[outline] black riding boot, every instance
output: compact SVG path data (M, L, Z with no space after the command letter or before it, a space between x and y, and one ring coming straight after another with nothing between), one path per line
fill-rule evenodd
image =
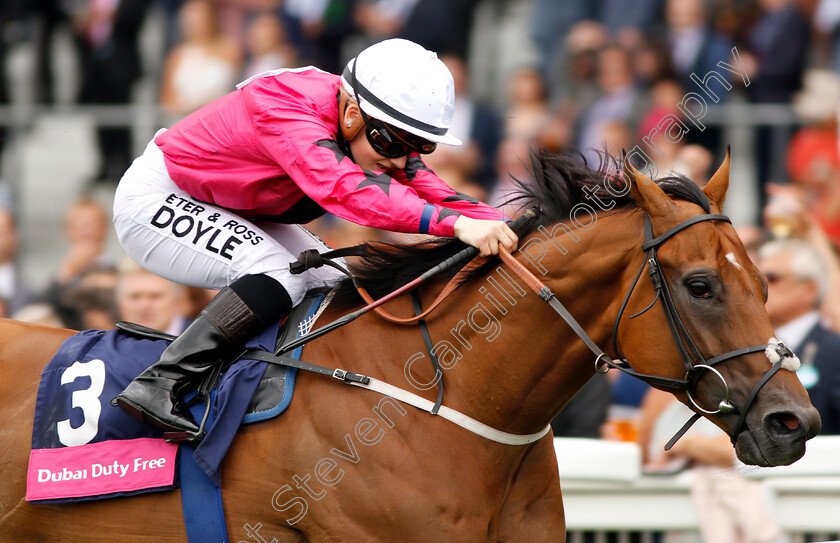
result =
M205 375L237 354L249 337L271 322L287 315L291 310L291 301L284 287L277 281L264 275L248 275L220 291L196 319L162 354L160 360L148 368L111 401L112 405L119 406L131 416L166 430L197 432L199 428L178 396L187 388L198 384Z

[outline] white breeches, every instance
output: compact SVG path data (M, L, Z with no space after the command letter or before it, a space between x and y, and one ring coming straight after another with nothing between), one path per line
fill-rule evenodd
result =
M251 274L265 274L279 281L286 289L294 304L299 303L308 289L331 284L342 278L343 274L328 266L310 270L298 275L289 273L289 265L302 250L316 249L322 252L330 249L321 240L301 226L280 224L263 221L253 222L223 208L196 200L176 186L167 173L162 153L152 139L142 156L136 159L121 180L115 193L114 223L118 239L126 252L139 264L151 272L178 283L205 288L220 289L243 276Z

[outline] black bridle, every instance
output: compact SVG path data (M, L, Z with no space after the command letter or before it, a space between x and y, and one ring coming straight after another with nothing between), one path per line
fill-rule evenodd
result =
M600 356L596 359L596 370L603 374L610 368L614 368L643 381L656 388L686 393L690 402L697 411L666 446L666 451L704 414L739 414L738 419L730 436L733 443L744 428L746 416L759 391L781 367L786 357L794 357L793 353L781 343L757 345L734 350L709 358L700 351L682 321L658 259L657 250L663 243L679 232L699 222L716 220L731 222L727 216L720 214L703 214L688 219L655 238L650 217L645 217L643 250L646 257L626 295L620 308L613 327L613 343L619 362ZM620 322L630 298L646 266L657 296L644 310L628 318L634 318L646 312L659 300L662 304L668 325L686 367L686 374L683 380L637 373L631 369L621 352L618 330ZM771 366L753 388L741 407L729 401L729 387L724 377L714 366L720 363L748 354L769 350L776 350L779 360ZM724 396L715 410L708 410L698 404L694 397L698 383L706 372L712 372L721 382L724 388Z

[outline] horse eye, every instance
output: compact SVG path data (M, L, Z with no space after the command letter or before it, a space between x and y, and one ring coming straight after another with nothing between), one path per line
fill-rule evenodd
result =
M692 280L687 283L687 288L689 292L693 297L698 298L707 298L711 297L711 290L710 286L706 281L700 280Z

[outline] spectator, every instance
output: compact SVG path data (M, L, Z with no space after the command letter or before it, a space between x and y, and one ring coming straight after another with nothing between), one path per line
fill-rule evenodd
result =
M513 138L508 138L502 141L498 151L496 171L498 176L492 192L486 201L491 205L500 209L509 216L514 217L519 211L517 204L505 205L515 194L518 187L517 182L528 183L533 179L529 162L529 143L521 139Z
M327 215L307 225L307 228L318 234L330 247L347 247L369 242L382 241L396 242L406 240L399 238L400 233L386 233L379 230L354 223L332 215ZM408 237L412 234L404 234Z
M34 99L36 103L50 104L55 103L56 99L53 76L57 63L53 55L53 41L57 29L64 25L68 20L68 14L66 10L67 3L60 0L35 0L32 7L34 14L38 21L36 44L36 68L34 94ZM13 0L18 3L21 0Z
M22 307L10 315L11 319L29 323L58 328L64 328L65 325L57 315L52 305L45 303L34 303Z
M608 37L602 25L590 20L585 20L573 26L564 42L565 55L558 57L559 65L549 72L549 94L551 104L571 109L575 116L578 112L591 106L597 94L598 89L597 76L599 52L608 44Z
M793 0L760 0L761 15L751 32L749 53L744 52L741 56L751 82L747 90L754 101L760 103L787 103L801 86L810 42L810 23Z
M821 308L821 312L827 325L836 332L840 333L840 262L838 258L836 246L818 222L818 218L813 211L814 207L813 195L809 195L799 186L791 184L787 185L769 185L770 202L763 210L765 227L776 239L799 239L807 241L821 255L823 264L826 268L828 277L828 287L824 302Z
M115 295L115 289L117 277L113 266L93 264L82 271L74 281L59 292L60 311L63 316L62 320L68 327L79 330L94 329L107 330L113 328L116 318Z
M620 157L622 152L632 148L634 144L631 131L629 127L625 122L618 120L612 120L603 124L601 128L601 137L599 138L602 142L602 148L609 156L616 157Z
M601 0L599 21L611 35L618 35L629 29L640 34L651 29L659 15L663 0Z
M7 106L11 103L11 92L7 63L11 46L14 42L22 40L26 37L26 33L23 29L25 25L25 19L28 14L27 0L3 0L0 4L0 107ZM6 144L9 131L6 126L0 125L0 159Z
M829 275L827 266L819 252L803 240L775 240L761 247L759 251L758 267L767 279L768 285L767 313L778 338L799 355L802 365L798 374L820 414L823 422L822 434L840 434L840 335L828 329L822 322L820 309L829 292Z
M597 11L597 3L590 0L568 0L560 3L555 0L536 0L531 32L534 43L538 47L541 59L540 66L541 73L551 82L557 78L558 82L568 75L564 65L566 61L567 48L565 43L572 28L582 21L595 19Z
M116 105L130 103L132 87L142 73L138 39L140 31L150 4L150 0L87 0L82 2L80 11L75 14L76 41L80 56L81 84L78 101L83 104ZM95 179L116 182L130 165L132 155L130 133L128 127L101 127L96 130L100 156L100 167Z
M643 381L618 371L614 371L607 374L607 380L610 385L611 391L606 420L602 430L602 436L607 439L626 441L635 441L640 430L639 424L643 399L651 387Z
M17 256L19 241L14 215L8 209L0 208L0 298L4 299L9 313L15 312L24 306L34 302L36 297L24 283L17 268Z
M271 12L264 12L256 17L248 26L246 39L248 58L244 72L244 79L271 70L283 68L289 68L297 65L297 51L286 41L286 35L282 20Z
M550 115L548 109L544 82L539 72L532 68L521 68L513 73L509 83L509 101L505 113L506 120L504 134L506 138L521 139L527 141L533 141L540 132L546 128L550 120Z
M549 122L537 136L535 143L551 152L564 152L570 149L574 140L574 117L567 108L558 107L549 118Z
M347 37L354 31L353 16L356 0L286 0L283 4L283 15L287 22L291 40L298 52L304 60L303 64L311 64L331 73L340 73L344 66L345 61L341 52Z
M158 7L162 12L163 18L163 45L162 49L165 55L169 51L182 39L179 21L179 13L184 0L156 0Z
M836 72L840 70L840 4L835 0L819 0L813 19L814 25L825 37L828 43L828 66Z
M603 147L603 126L610 121L623 121L631 126L631 130L635 130L642 107L643 96L635 85L632 68L628 51L618 46L610 46L600 52L598 58L598 76L599 96L592 106L581 114L578 145L582 151L590 167L598 167L600 160L597 151Z
M167 56L161 86L161 103L166 112L173 117L181 118L233 90L239 79L241 59L241 49L234 39L220 31L214 4L208 0L188 0L180 10L183 40L171 50Z
M468 41L471 35L466 30L469 26L476 3L476 0L423 0L415 3L413 8L408 12L398 36L421 44L429 50L466 57L468 50Z
M486 191L490 190L495 180L494 166L496 153L500 142L500 120L493 110L479 103L471 97L469 90L469 81L465 63L463 59L454 55L442 55L440 58L449 69L453 76L455 97L455 108L450 131L464 143L459 147L439 147L433 155L446 154L460 167L467 177L475 181Z
M279 13L283 0L211 0L215 7L218 23L221 33L231 37L236 44L245 44L247 39L247 30L250 23L262 13Z
M684 145L685 133L673 122L673 118L681 119L682 115L677 106L686 91L681 86L676 80L666 79L655 83L648 93L650 102L640 121L637 139L641 149L646 153L655 164L657 172L655 176L669 175L675 168L677 156Z
M828 70L813 70L806 73L804 89L794 95L793 109L796 115L806 124L794 134L787 151L787 167L791 180L811 194L812 198L811 212L816 220L836 244L840 242L840 159L837 116L840 111L840 76Z
M440 178L445 179L447 184L453 189L470 197L483 201L486 199L488 192L480 185L474 182L472 174L460 160L462 157L457 153L445 152L438 152L436 149L435 153L431 154L426 161L426 166L433 170Z
M708 25L708 19L704 0L668 0L666 6L667 40L673 65L680 78L681 85L685 88L692 88L696 86L689 77L693 74L702 81L706 74L713 70L728 78L728 72L721 70L716 63L720 61L730 62L732 44L725 38L715 33ZM718 82L709 82L710 89L722 99L725 91Z
M73 295L73 302L80 315L80 329L85 330L89 329L108 330L114 328L117 317L114 288L95 288L77 288Z
M793 0L761 0L759 4L763 12L749 35L750 52L742 51L740 57L751 84L745 90L755 103L789 103L796 91L801 87L803 75L807 62L810 40L810 23ZM784 126L776 128L760 124L756 130L755 155L759 183L763 185L768 182L783 182L784 163L781 159L792 130ZM763 198L765 191L760 189L759 195Z
M701 187L704 187L710 178L710 170L714 162L712 153L704 147L696 144L684 145L678 152L674 165L674 171L686 176Z
M363 33L366 44L373 43L389 38L397 36L402 29L406 19L418 0L360 0L355 7L354 18L357 29Z
M85 269L95 264L109 264L109 258L106 254L105 246L110 228L108 213L100 203L90 198L82 197L69 207L65 216L64 230L65 236L70 245L69 249L57 270L57 277L60 282L67 283L77 276Z
M116 292L116 301L119 319L142 325L157 330L176 335L180 334L188 324L185 314L187 307L186 293L183 286L160 277L142 268L131 260L127 259L120 262Z
M631 49L635 77L638 84L646 88L652 86L661 81L679 78L673 66L670 49L666 40L662 39L657 35L645 36L640 42Z
M187 303L184 315L190 321L196 318L200 313L218 293L218 290L184 286L186 299Z
M475 98L501 112L507 105L509 83L514 72L524 67L537 67L540 63L539 52L528 34L528 28L534 12L534 2L530 0L478 0L469 29L470 39L467 59L472 87L472 93Z
M93 199L83 197L68 208L65 216L64 234L69 246L43 296L44 300L52 304L62 321L69 327L78 329L83 326L78 309L72 301L72 291L79 286L80 282L86 271L93 270L111 264L111 260L106 251L107 236L110 231L108 215L103 206Z

